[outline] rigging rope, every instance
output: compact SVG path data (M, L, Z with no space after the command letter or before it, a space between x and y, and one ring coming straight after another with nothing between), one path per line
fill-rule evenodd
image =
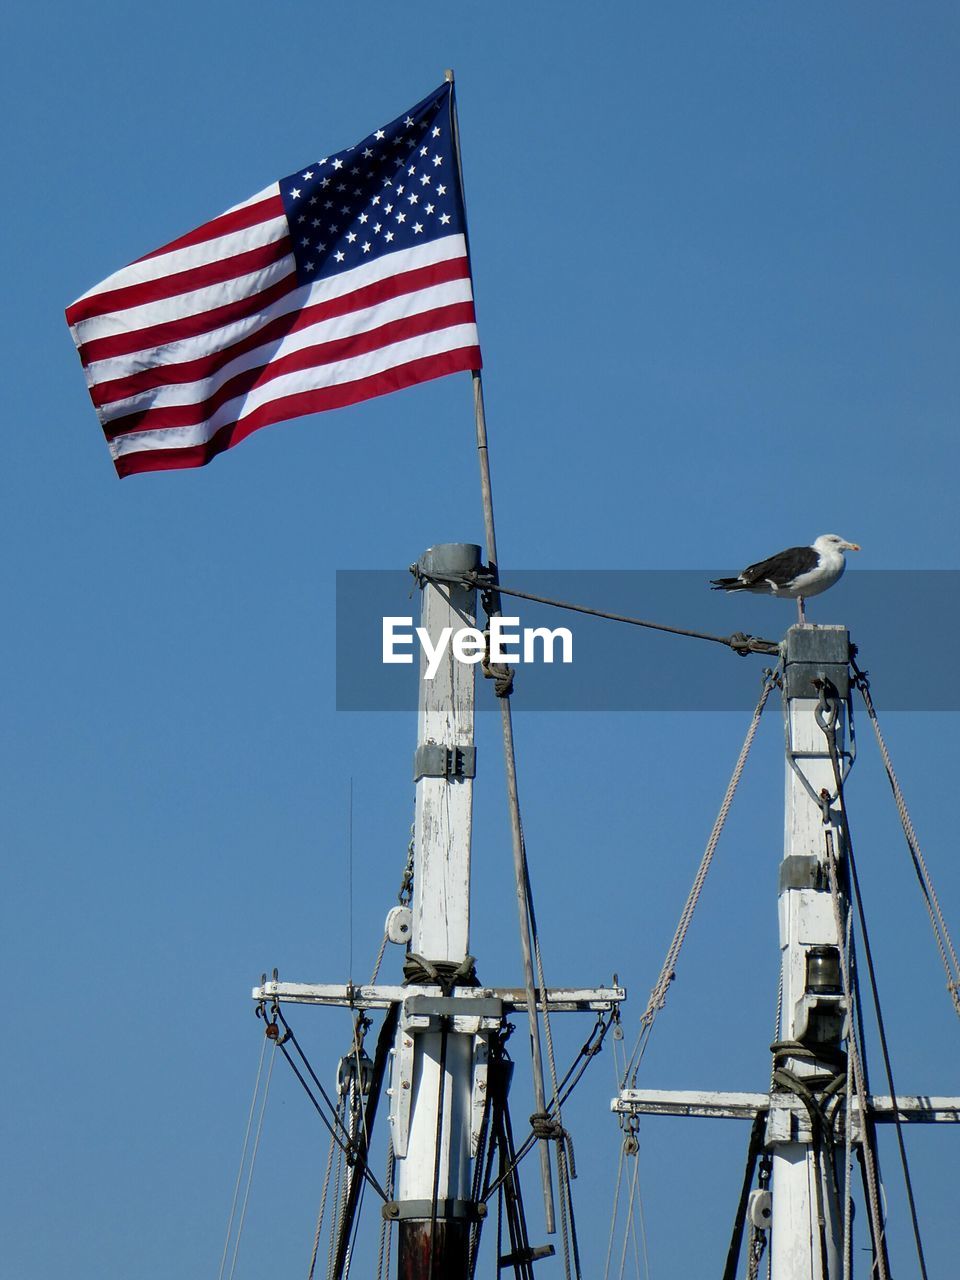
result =
M262 1041L254 1089L251 1099L243 1141L240 1161L232 1199L224 1245L217 1280L223 1280L232 1231L247 1154L250 1136L259 1093L267 1044L267 1036Z
M253 1146L251 1153L246 1184L243 1197L229 1274L229 1280L233 1280L237 1264L254 1171L263 1128L265 1112L276 1055L274 1051L270 1056Z
M782 963L778 979L774 1033L770 1044L776 1044L780 1038L783 996L783 966ZM777 1061L776 1054L772 1054L770 1090L774 1089Z
M886 743L881 732L867 674L858 667L855 659L851 659L855 684L863 699L878 745L916 874L918 878L947 980L947 989L951 997L955 1012L960 1016L960 964L939 901L926 865Z
M530 1121L536 1131L538 1123L543 1131L538 1133L546 1228L549 1235L555 1231L554 1206L548 1138L562 1136L562 1129L548 1133L544 1127L549 1121L545 1090L532 952L536 952L542 1001L554 1089L553 1108L559 1109L551 1034L548 1019L548 1000L532 898L532 888L522 827L510 696L513 688L512 672L507 668L493 667L488 662L484 673L496 679L496 692L500 707L508 806L511 828L511 836L532 1063L533 1086L536 1110ZM427 575L417 563L410 568L419 585L430 581L435 587L460 581L471 590L480 584L482 606L490 619L499 613L499 598L496 588L496 549L489 475L484 465L484 502L488 550L491 566L483 576L482 584L474 581L475 575ZM479 374L476 374L478 447L485 434ZM558 1146L558 1172L563 1193L564 1157ZM564 1257L568 1246L565 1208L562 1203ZM481 452L484 459L486 447L483 443Z
M381 1215L378 1256L377 1274L377 1280L384 1280L385 1275L389 1275L391 1244L392 1237L389 1231L389 1225L385 1216ZM389 1199L393 1201L394 1193L395 1155L392 1140L388 1140L387 1161L384 1186Z
M341 1192L341 1183L343 1178L345 1149L338 1142L338 1148L335 1169L335 1178L333 1200L333 1215L328 1250L327 1273L327 1280L332 1280L334 1273L338 1239L340 1234L342 1201ZM346 1098L342 1102L343 1112L340 1118L342 1122L346 1109Z
M338 1235L342 1239L338 1243L338 1254L343 1248L343 1266L342 1275L345 1280L349 1273L352 1251L350 1238L343 1242L342 1237L347 1217L353 1185L358 1173L357 1165L348 1161L342 1188L342 1196L338 1216ZM356 1151L360 1129L360 1113L358 1080L352 1077L346 1093L349 1122L350 1145L352 1150ZM333 1275L336 1276L336 1258Z
M379 1104L383 1080L390 1051L395 1039L400 1007L399 1002L391 1002L379 1029L374 1061L365 1056L358 1072L356 1060L342 1059L338 1082L341 1096L349 1091L351 1148L348 1159L351 1166L348 1189L344 1199L344 1208L338 1228L338 1238L333 1280L347 1280L366 1185L379 1187L369 1169L369 1136L372 1132ZM344 1074L344 1063L349 1064L348 1075ZM361 1015L361 1021L369 1025L369 1021Z
M598 1021L587 1041L581 1048L574 1062L560 1082L560 1104L565 1104L590 1063L602 1048L603 1040L616 1016L614 1010L605 1022ZM499 1189L505 1179L509 1177L541 1137L539 1126L533 1127L505 1169L492 1184L487 1187L481 1198L485 1203ZM553 1129L552 1117L549 1110L541 1123L547 1136L560 1136ZM599 1028L601 1032L599 1039L593 1040Z
M610 1228L603 1280L608 1280L612 1252L616 1229L616 1225L619 1212L619 1201L622 1182L623 1167L625 1156L625 1148L626 1138L621 1144L615 1186Z
M607 1257L603 1270L603 1280L608 1280L613 1254L613 1241L617 1233L617 1221L620 1216L620 1194L623 1181L623 1168L627 1156L634 1157L637 1162L634 1176L631 1180L631 1201L636 1196L636 1219L640 1226L640 1239L637 1243L636 1226L629 1215L623 1230L623 1240L625 1248L621 1254L620 1275L622 1279L626 1255L626 1243L631 1234L634 1241L634 1260L637 1280L640 1280L640 1257L643 1250L644 1272L646 1280L650 1280L650 1261L646 1240L646 1222L644 1218L644 1203L640 1193L639 1169L640 1159L640 1144L636 1134L639 1130L639 1119L632 1115L625 1118L625 1133L620 1148L620 1160L617 1165L617 1176L613 1191L613 1207L611 1213L611 1229L607 1243ZM617 1041L623 1038L622 1028L618 1027L613 1032L613 1078L617 1088L621 1089L621 1081L626 1074L626 1050L621 1071L617 1063Z
M521 822L520 837L522 853L523 871L526 881L528 910L531 929L531 938L541 999L545 1041L553 1094L549 1110L531 1117L531 1123L546 1121L545 1130L549 1127L550 1136L557 1137L558 1188L560 1197L561 1239L565 1280L570 1280L571 1233L575 1235L570 1179L571 1175L567 1160L566 1142L569 1138L562 1126L562 1108L549 1010L546 983L524 836ZM579 1260L575 1259L575 1280L580 1280Z
M847 1053L846 1103L843 1114L844 1128L844 1207L843 1230L843 1280L852 1280L853 1157L852 1101L854 1094L854 1055ZM848 910L841 952L841 977L845 994L848 1001L848 1016L850 1020L850 1037L855 1034L856 1024L850 1002L856 997L850 979L850 958L852 946L852 914ZM827 871L832 877L831 890L834 900L835 921L839 919L839 893L834 868ZM842 936L838 924L838 937Z
M400 906L408 907L412 899L413 887L415 847L414 838L415 825L411 826L404 870L397 896L397 900ZM389 939L389 932L385 930L382 938L369 983L372 987L376 982Z
M871 947L854 854L845 802L844 786L836 732L837 716L820 725L826 737L833 772L842 824L842 832L850 885L855 899L877 1023L878 1034L892 1106L901 1163L920 1271L923 1280L928 1280L916 1206L898 1109L890 1057ZM831 877L836 875L836 861L832 831L826 831L828 861L832 862ZM861 1090L862 1112L865 1122L868 1110L866 1087L861 1077L856 1087ZM878 1262L881 1266L881 1280L887 1280L883 1272L887 1262L884 1248L878 1252ZM870 1155L870 1143L865 1141L863 1145L865 1155ZM851 1028L851 1044L855 1044ZM855 1060L854 1069L856 1073L858 1064Z
M758 1111L754 1117L748 1142L748 1148L741 1190L734 1219L734 1224L723 1273L723 1280L734 1280L737 1273L755 1168L763 1148L766 1117L764 1111Z
M632 1152L635 1163L629 1191L628 1205L620 1267L620 1276L624 1276L627 1248L632 1238L634 1246L634 1253L638 1280L640 1271L639 1264L639 1252L637 1248L636 1229L633 1219L635 1204L639 1204L639 1160L637 1151Z
M331 1138L323 1181L315 1232L310 1261L307 1280L313 1280L318 1254L321 1237L333 1160L335 1145L333 1138Z
M847 1045L849 1070L853 1077L855 1091L860 1103L861 1131L861 1148L864 1168L872 1236L875 1243L877 1268L880 1280L888 1280L886 1265L886 1250L883 1240L885 1226L879 1200L878 1177L872 1144L867 1129L869 1099L860 1049L853 1016L854 998L849 950L844 943L841 953L841 981L850 1019ZM825 831L828 872L837 938L844 938L839 895L839 874L833 839L833 830ZM844 1245L846 1254L847 1210L845 1202ZM852 1110L853 1097L848 1094L847 1103L848 1112ZM849 1185L845 1196L850 1196Z
M505 586L498 581L493 585L488 574L468 573L454 577L428 574L414 566L418 579L436 584L454 581L469 587L492 588L496 593L624 624L721 644L744 656L750 653L780 656L780 643L743 633L734 633L727 636L717 635L655 622L540 595Z
M345 1138L341 1138L336 1127L343 1129L344 1125L338 1109L332 1102L319 1080L282 1013L278 1009L277 1014L285 1029L285 1035L276 1042L318 1114L322 1122L350 1162L356 1160L357 1150L355 1142L347 1127ZM288 1038L293 1043L308 1072L334 1117L334 1124L329 1120L302 1073L287 1050L285 1042ZM384 1202L388 1198L364 1159L362 1163L362 1176Z
M516 757L509 690L505 685L503 694L499 697L508 801L511 824L511 837L514 860L515 885L517 894L531 1052L534 1095L538 1114L546 1110L543 1070L531 953L531 934L535 927L531 914L530 879L523 834L517 780ZM549 1234L555 1230L551 1172L548 1141L542 1140L539 1146L546 1226ZM542 993L546 999L545 986Z
M758 728L760 719L768 699L779 678L776 672L768 670L764 673L762 689L744 741L706 847L658 978L641 1019L640 1031L621 1083L624 1089L630 1076L631 1087L635 1087L636 1075L647 1046L657 1014L664 1007L669 988L675 977L676 964L707 876L721 834Z
M385 931L381 940L378 952L371 975L369 985L373 986L376 982L389 939L389 934Z

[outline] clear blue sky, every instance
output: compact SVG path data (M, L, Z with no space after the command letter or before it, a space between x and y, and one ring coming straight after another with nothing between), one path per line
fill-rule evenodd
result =
M0 826L6 852L2 939L8 994L2 1204L5 1273L19 1280L215 1277L260 1041L247 993L265 967L292 979L343 980L367 975L401 874L412 807L413 716L336 713L332 631L335 570L404 567L433 541L483 540L468 377L460 375L344 411L267 429L201 471L115 479L61 310L103 276L311 160L393 118L456 69L502 567L728 569L830 529L862 544L864 569L958 568L958 12L950 3L727 4L408 7L225 3L144 9L106 0L97 5L21 4L6 19L3 253L6 453L1 478L6 616ZM520 691L516 716L525 822L550 982L600 983L617 970L630 990L625 1025L636 1028L738 749L748 714L524 714ZM782 750L776 708L765 724L645 1069L650 1087L764 1088L776 981L775 873L781 850ZM960 1094L956 1027L874 750L865 740L849 793L900 1091ZM715 1274L726 1245L747 1136L742 1127L678 1121L647 1124L640 1154L653 1277ZM319 1125L279 1063L238 1276L306 1274L325 1141ZM948 916L960 932L955 829L956 715L895 715L886 728ZM481 716L473 947L488 982L520 980L496 721ZM602 1267L620 1132L607 1112L615 1075L605 1055L569 1110L581 1177L575 1188L588 1275ZM954 1270L956 1137L941 1130L908 1134L933 1278ZM329 1080L349 1037L345 1015L303 1011L294 1023ZM892 1146L885 1150L895 1274L915 1275ZM919 632L902 665L947 664L956 637ZM349 779L355 794L352 924L345 852ZM819 620L844 622L844 584L817 606ZM659 648L638 636L634 662L656 679ZM691 647L689 660L724 672L740 659ZM588 1025L567 1020L560 1058L575 1052ZM788 626L791 606L769 603L769 630ZM538 1244L536 1174L531 1165L526 1188ZM868 665L881 635L856 635ZM872 671L882 711L884 670Z

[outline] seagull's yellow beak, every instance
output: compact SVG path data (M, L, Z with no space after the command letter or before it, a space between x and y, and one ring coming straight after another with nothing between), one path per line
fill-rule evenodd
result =
M847 545L847 549L853 551L860 551L861 549L860 545L856 544L848 543Z

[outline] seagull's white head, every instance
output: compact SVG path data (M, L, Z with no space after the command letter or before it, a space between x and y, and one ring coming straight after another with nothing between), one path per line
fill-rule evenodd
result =
M820 552L826 552L830 551L842 553L846 551L858 551L862 548L858 544L850 542L835 534L826 534L818 537L812 545Z

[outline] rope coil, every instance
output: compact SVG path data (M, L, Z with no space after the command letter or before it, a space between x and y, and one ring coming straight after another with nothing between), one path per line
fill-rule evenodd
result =
M450 961L430 961L413 952L408 952L403 967L405 985L426 985L432 983L439 985L444 996L449 996L455 986L479 987L475 957L467 955L462 962Z

